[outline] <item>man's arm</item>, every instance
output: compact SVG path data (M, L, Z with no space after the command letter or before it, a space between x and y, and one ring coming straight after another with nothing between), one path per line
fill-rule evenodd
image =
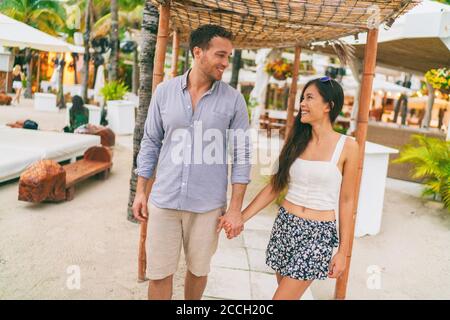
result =
M218 231L226 224L231 225L231 231L228 235L229 239L238 235L243 230L243 221L241 211L247 185L250 181L251 159L251 137L249 131L249 121L247 109L245 101L241 94L237 97L235 113L230 126L231 131L230 140L232 145L233 157L231 173L232 197L227 212L220 220Z
M145 221L148 216L147 202L149 197L154 180L155 170L158 160L164 136L164 130L160 111L159 98L160 94L159 85L155 91L150 104L144 128L144 132L139 153L137 157L137 167L135 172L138 176L136 191L133 207L133 213L135 218L140 221Z

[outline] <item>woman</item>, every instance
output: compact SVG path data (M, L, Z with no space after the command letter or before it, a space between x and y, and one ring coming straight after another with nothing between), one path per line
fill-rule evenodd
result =
M351 226L358 158L358 144L353 140L334 131L333 124L342 109L344 96L340 84L328 77L308 81L301 94L300 111L296 117L294 126L279 156L279 169L272 177L270 182L255 198L243 212L243 221L247 221L272 202L287 186L287 193L274 224L266 253L266 264L275 270L278 287L272 299L299 299L314 279L338 278L345 269L348 246L351 235ZM335 213L337 209L339 213L339 236L338 238ZM228 224L225 229L229 238L234 237ZM338 247L336 254L332 257L334 247Z
M13 83L12 85L15 90L15 96L12 103L18 102L16 103L20 105L20 98L22 90L22 81L24 78L24 76L21 70L21 66L19 65L15 65L12 72L13 76Z
M66 132L73 132L78 128L81 126L89 123L89 110L88 108L84 106L84 102L82 98L80 96L76 95L72 97L72 106L69 113L70 117L70 125L65 127L64 130Z

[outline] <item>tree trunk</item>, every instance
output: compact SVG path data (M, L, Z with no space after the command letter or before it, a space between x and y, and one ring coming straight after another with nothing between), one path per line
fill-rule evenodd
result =
M183 74L189 69L190 65L189 61L190 55L190 51L188 46L187 48L185 48L184 54L185 62L184 60L183 70Z
M57 59L59 60L59 64L58 83L57 102L57 107L61 109L66 107L65 103L63 85L64 70L65 66L64 54L61 54L61 59Z
M111 30L110 37L111 41L110 45L111 49L109 69L108 78L109 81L113 81L117 80L118 68L119 41L118 15L118 0L111 0Z
M435 97L434 93L434 89L431 85L430 83L426 82L427 87L428 91L428 99L424 118L422 123L421 124L421 128L429 128L430 126L432 110L434 102Z
M139 105L133 139L133 165L131 173L130 186L130 190L128 206L128 220L135 222L138 222L133 218L132 207L136 191L137 179L137 175L133 172L136 168L136 159L140 149L140 145L143 135L144 129L144 125L147 115L152 93L153 71L158 26L159 14L158 9L151 2L147 1L144 6L142 25L142 34L141 32L142 42L140 55L139 100Z
M91 21L90 17L91 11L90 9L92 0L87 0L86 8L85 13L85 22L84 45L83 68L82 91L82 98L86 104L88 100L87 98L88 94L89 76L89 64L90 58L89 47L91 28Z
M231 79L229 84L234 88L236 89L237 87L239 75L239 71L241 67L241 60L242 50L236 49L234 52L232 66L232 70Z
M25 55L26 59L30 58L27 64L27 75L26 88L24 93L24 97L30 99L32 98L32 65L33 67L32 58L32 53L30 48L26 48Z
M361 61L355 58L349 61L349 66L352 72L352 74L354 78L358 84L355 93L353 107L352 106L350 125L348 131L347 130L347 135L353 135L355 131L357 126L356 122L358 114L359 108L359 102L361 87L361 82L362 80L360 76L362 74L363 70L363 66Z
M74 84L78 84L77 66L78 56L78 54L76 53L71 53L71 55L74 67Z
M133 60L132 79L132 91L134 94L138 94L139 80L139 60L137 46L133 54Z

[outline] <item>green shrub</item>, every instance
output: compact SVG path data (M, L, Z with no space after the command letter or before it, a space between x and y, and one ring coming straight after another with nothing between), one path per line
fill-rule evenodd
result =
M128 87L122 82L115 81L111 81L111 82L106 83L104 87L102 88L100 92L103 97L104 97L105 101L116 100L122 100L127 92L128 91Z
M413 135L411 144L405 145L402 149L399 158L393 161L393 163L412 163L414 167L412 174L412 178L422 178L425 185L423 192L423 196L430 196L443 202L445 207L450 211L450 141L445 141L435 138L431 138L420 135Z

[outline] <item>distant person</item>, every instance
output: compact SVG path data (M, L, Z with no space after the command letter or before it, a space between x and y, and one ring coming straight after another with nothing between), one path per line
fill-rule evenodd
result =
M20 99L23 87L22 82L24 78L24 74L22 73L21 66L19 65L15 65L12 72L13 76L13 82L12 86L15 91L15 96L12 102L13 104L18 103L16 104L20 104Z
M84 102L82 98L80 96L76 95L72 98L72 106L70 110L70 122L68 127L67 125L64 129L65 132L73 132L78 128L89 123L89 110L88 108L84 106Z

